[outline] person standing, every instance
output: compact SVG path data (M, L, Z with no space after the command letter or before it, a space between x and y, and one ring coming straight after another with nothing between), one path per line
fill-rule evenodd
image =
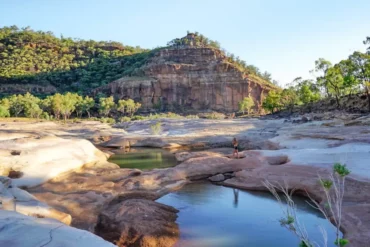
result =
M234 148L233 156L235 156L236 154L237 158L239 158L238 151L238 142L236 138L234 138L232 142L232 144Z

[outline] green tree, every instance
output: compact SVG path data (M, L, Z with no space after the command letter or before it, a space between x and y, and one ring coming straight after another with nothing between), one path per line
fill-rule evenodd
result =
M255 105L253 99L250 97L246 97L241 101L239 103L239 111L243 113L243 115L246 110L248 115L249 115L250 111L254 106Z
M94 107L95 103L94 99L89 97L90 96L85 96L85 98L84 98L81 96L77 95L76 98L76 105L75 103L76 113L77 117L80 117L86 112L88 116L89 119L90 117L90 109Z
M8 108L4 105L0 104L0 117L10 117L10 114Z
M117 110L123 114L125 113L127 106L127 101L123 99L119 100L118 99Z
M298 90L298 93L300 101L304 104L309 104L318 101L320 98L320 92L319 90L314 83L310 80L300 80L297 86Z
M9 110L11 115L17 117L18 117L23 110L24 105L23 104L23 95L12 95L9 99Z
M330 61L326 60L323 58L319 58L319 59L315 61L315 70L322 73L322 75L317 77L317 84L324 89L325 92L328 97L330 97L330 94L326 79L325 78L325 74L326 74L328 69L332 67L332 65Z
M45 103L49 103L50 104L50 108L53 112L56 119L59 119L61 114L62 109L63 105L62 107L63 96L60 94L58 93L52 96L48 96L48 98L46 98L50 101L45 101Z
M284 89L281 93L281 103L285 109L288 109L292 114L295 105L299 104L299 98L298 93L294 87L292 85L291 87Z
M274 113L276 109L279 109L281 105L280 102L280 97L281 97L279 93L275 91L270 91L267 96L263 102L262 107L268 111L269 111L272 113Z
M367 97L368 101L368 109L370 112L370 55L368 54L363 53L359 52L354 52L353 54L349 56L349 62L352 69L353 76L357 79L365 93Z
M24 107L24 114L26 117L33 118L39 118L43 112L42 110L37 103L33 102L27 102Z
M108 116L111 110L114 109L115 105L114 101L113 96L109 96L111 97L104 98L100 98L99 101L99 113L105 115L103 116Z
M334 67L330 68L326 71L325 78L326 83L327 81L327 87L329 91L330 92L335 96L336 102L338 108L340 107L340 103L339 99L342 93L342 91L344 87L344 80L340 70L339 66L335 65Z
M60 107L60 114L63 115L64 119L65 122L75 110L76 108L76 104L78 100L79 96L76 94L74 94L69 92L61 96Z

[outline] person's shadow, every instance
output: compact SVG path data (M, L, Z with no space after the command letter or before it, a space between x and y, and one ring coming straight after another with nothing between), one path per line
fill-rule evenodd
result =
M239 190L234 188L233 190L234 196L234 203L233 203L235 208L239 207L238 206L238 200Z

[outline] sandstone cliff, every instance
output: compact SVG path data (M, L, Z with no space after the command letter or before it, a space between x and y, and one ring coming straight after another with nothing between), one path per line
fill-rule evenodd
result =
M274 87L270 85L258 82L239 70L236 66L228 62L226 57L223 52L217 49L208 47L202 47L184 46L182 47L173 47L159 50L141 70L143 76L139 77L124 77L104 86L94 90L94 94L100 93L104 93L108 95L114 95L116 99L131 98L142 103L142 109L147 110L154 108L159 108L163 110L179 110L183 109L204 110L210 109L220 111L230 112L238 110L238 102L245 97L251 96L255 102L255 110L260 111L264 96Z

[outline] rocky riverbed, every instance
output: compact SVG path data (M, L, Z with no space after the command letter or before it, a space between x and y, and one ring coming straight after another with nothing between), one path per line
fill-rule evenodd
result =
M188 119L161 119L163 131L160 135L150 135L150 127L154 121L144 121L119 124L113 127L95 122L84 122L69 124L61 124L50 122L37 123L11 122L2 122L0 132L1 204L3 209L17 212L1 211L0 227L7 227L10 221L14 226L27 222L44 230L38 231L41 245L50 241L48 246L69 245L63 237L67 230L82 239L81 245L98 246L110 246L110 242L104 242L99 236L120 246L171 246L178 240L179 230L176 221L176 209L153 201L195 180L206 179L228 186L250 190L266 190L262 182L268 180L273 183L287 183L289 187L308 192L314 198L324 204L323 194L318 182L318 174L324 177L330 173L332 165L336 162L346 163L352 173L347 180L344 199L342 232L350 241L350 246L367 246L370 241L370 169L367 164L370 157L370 134L369 117L348 116L334 119L316 118L310 116L296 121L283 119L272 120L250 119L220 120ZM155 147L170 149L181 163L174 167L144 171L136 169L121 169L115 164L107 162L109 148L121 148L125 147ZM23 228L13 227L0 237L0 244L13 242L15 234L22 234ZM241 148L240 159L232 159L230 144L233 137L238 138ZM42 223L39 218L51 218L63 223ZM11 246L37 246L32 242L24 241L22 245L17 242Z

